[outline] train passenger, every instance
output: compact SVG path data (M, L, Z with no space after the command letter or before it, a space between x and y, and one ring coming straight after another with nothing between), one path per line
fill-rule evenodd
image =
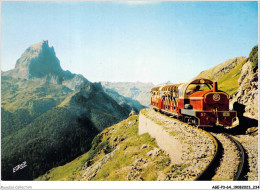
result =
M197 85L195 88L188 92L186 93L190 95L200 90L200 85Z

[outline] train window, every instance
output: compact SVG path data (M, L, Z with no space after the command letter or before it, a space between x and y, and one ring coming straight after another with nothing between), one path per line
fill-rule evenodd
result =
M201 90L211 90L213 88L212 84L208 83L204 84L201 84Z
M209 83L205 83L203 84L190 84L187 88L185 93L188 95L190 95L194 93L194 92L201 91L210 90L212 89L212 85Z

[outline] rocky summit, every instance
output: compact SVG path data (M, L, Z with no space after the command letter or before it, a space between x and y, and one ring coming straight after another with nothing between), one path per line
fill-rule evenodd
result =
M69 71L65 71L61 68L59 59L57 58L53 47L50 47L47 40L32 45L28 48L25 51L17 61L14 69L2 73L3 76L11 76L17 78L29 80L30 79L38 81L42 81L54 84L61 84L73 90L81 87L89 81L81 75L73 74Z
M48 42L49 41L43 41L33 45L26 49L26 50L17 61L16 64L15 69L21 78L30 78L34 77L39 78L43 77L49 74L59 75L62 71L60 64L60 62L57 57L56 58L55 52L53 47L49 47Z

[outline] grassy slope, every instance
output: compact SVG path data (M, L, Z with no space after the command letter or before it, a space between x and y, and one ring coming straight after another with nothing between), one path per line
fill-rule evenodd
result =
M248 60L249 61L253 62L252 63L252 70L255 72L258 68L258 45L257 45L253 47L249 55Z
M91 141L98 132L93 123L84 115L78 115L76 109L74 113L65 108L55 108L48 111L37 118L27 126L11 135L8 136L2 139L2 159L2 179L33 179L44 173L55 166L63 164L73 159L77 156L89 150ZM23 161L27 161L28 165L26 173L22 170L17 175L13 175L12 168Z
M218 82L219 88L221 90L229 94L229 95L233 95L237 90L239 86L238 81L239 78L241 74L241 70L244 63L245 62L242 62L240 63L228 73L221 77Z
M46 111L60 103L73 91L69 89L60 85L41 83L33 81L27 80L21 80L10 77L3 76L1 83L1 93L2 107L6 110L12 112L19 109L26 109L30 110L31 114L36 114L32 112L40 112L42 113Z
M112 151L115 151L112 159L108 160L91 180L128 180L127 176L132 170L132 164L139 158L147 159L147 162L139 176L144 180L157 180L158 176L161 172L166 173L172 169L172 167L176 167L176 172L180 172L183 168L183 166L176 165L170 166L170 158L162 152L158 157L152 157L145 155L151 150L158 147L154 139L150 137L147 133L139 136L138 133L138 116L132 116L125 120L104 130L98 135L97 135L93 141L91 150L77 158L71 162L59 167L52 169L35 180L88 180L88 176L82 177L85 171L83 168L86 163L92 163L89 165L99 162L104 156ZM144 144L148 145L148 148L142 149L140 147ZM126 137L123 141L120 141L120 136ZM117 141L114 141L115 137L119 137Z
M36 118L42 114L55 107L67 97L72 91L69 89L60 85L40 83L38 82L27 80L23 80L5 76L2 76L1 87L1 108L2 112L1 131L2 139L7 136L12 134L25 127Z
M226 92L227 93L232 96L237 90L239 86L238 84L238 80L241 74L241 69L244 64L245 64L246 60L246 58L244 57L240 57L238 58L231 59L203 72L199 74L196 78L207 78L214 81L218 81L219 89ZM235 66L229 72L225 73L225 68L232 64L234 64L234 62L236 62ZM236 60L237 59L237 61L233 61Z
M82 90L80 92L74 93L63 86L59 85L40 83L28 80L19 80L8 77L2 77L2 118L1 124L2 130L1 132L2 138L1 142L2 146L1 154L2 152L2 179L33 179L43 174L47 171L52 168L70 161L90 149L91 142L95 135L106 127L118 122L127 117L128 113L106 94L100 90L93 84L90 89ZM12 175L12 168L26 160L28 164L26 177L22 169L19 175ZM75 99L70 103L71 98ZM62 100L68 97L65 101Z

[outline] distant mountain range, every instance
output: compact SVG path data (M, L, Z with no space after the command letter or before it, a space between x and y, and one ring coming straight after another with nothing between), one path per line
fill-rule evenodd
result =
M6 72L2 72L1 91L2 89L1 100L2 104L1 109L2 162L2 180L31 180L43 174L48 170L54 167L64 164L79 155L87 151L90 147L91 142L95 135L105 128L126 118L132 109L138 112L143 106L135 100L118 95L108 90L104 91L100 83L91 83L81 75L73 74L69 71L64 71L61 67L53 47L49 47L48 41L43 41L29 47L17 61L15 68ZM25 161L28 163L26 168L13 173L13 168Z
M151 88L154 87L154 84L150 83L134 82L110 82L102 81L101 83L104 88L106 89L110 89L125 97L130 98L136 100L142 104L143 106L147 106L147 108L150 104L150 96L149 96Z

